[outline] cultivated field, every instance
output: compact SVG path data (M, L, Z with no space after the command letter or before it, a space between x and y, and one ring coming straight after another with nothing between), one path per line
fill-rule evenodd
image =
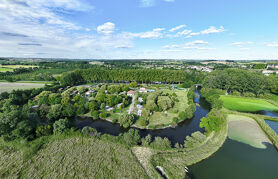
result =
M271 143L263 131L254 119L251 118L246 116L236 115L228 115L228 137L231 139L248 144L254 147L259 148L265 148L267 147L263 144L266 143Z
M220 98L224 103L224 107L231 110L246 112L252 112L265 110L274 111L278 111L278 106L275 105L268 102L268 101L261 99L250 98L233 96L221 96Z
M37 83L12 83L4 82L0 82L0 93L5 92L11 92L12 90L23 89L39 88L44 87L45 84Z

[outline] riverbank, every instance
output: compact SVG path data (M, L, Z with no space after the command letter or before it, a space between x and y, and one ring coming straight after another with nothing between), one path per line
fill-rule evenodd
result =
M209 157L219 150L219 149L223 144L225 141L227 136L228 130L227 120L225 120L222 126L220 131L211 133L207 136L206 140L199 145L192 148L174 149L166 151L156 151L156 154L152 155L151 162L154 168L156 166L161 166L169 178L185 178L186 174L184 170L184 167L192 165L201 161Z

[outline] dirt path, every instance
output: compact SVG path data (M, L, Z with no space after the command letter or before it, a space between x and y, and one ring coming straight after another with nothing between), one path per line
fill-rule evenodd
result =
M131 114L134 110L135 99L135 95L133 95L132 100L132 102L128 111L128 114Z

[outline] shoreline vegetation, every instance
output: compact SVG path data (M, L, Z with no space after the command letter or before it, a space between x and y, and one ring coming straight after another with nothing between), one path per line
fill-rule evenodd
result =
M212 155L219 150L224 143L226 139L228 131L228 126L226 117L224 117L219 131L212 131L202 140L196 136L194 132L191 137L187 137L185 144L185 148L179 149L173 149L161 151L162 150L154 150L155 154L151 157L151 163L153 167L161 166L169 178L183 178L187 177L185 171L184 173L184 168L188 166L192 165L208 158Z

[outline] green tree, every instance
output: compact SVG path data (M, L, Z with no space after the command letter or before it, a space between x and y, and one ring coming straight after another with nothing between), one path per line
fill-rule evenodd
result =
M70 121L66 118L64 119L60 119L53 124L53 130L54 134L62 134L66 129L70 128Z

